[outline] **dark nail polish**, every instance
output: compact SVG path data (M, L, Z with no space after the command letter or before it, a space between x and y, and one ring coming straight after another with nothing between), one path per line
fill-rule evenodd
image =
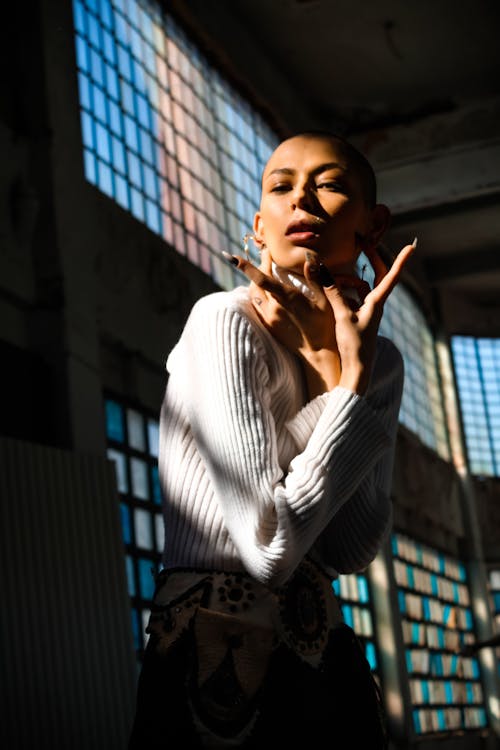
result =
M326 267L320 263L318 271L318 280L321 285L325 287L335 286L335 283L330 273Z
M307 251L306 252L305 254L306 260L309 264L310 271L314 273L318 273L318 268L317 259L315 255Z
M222 254L225 259L230 263L235 266L239 266L239 260L236 256L232 255L231 255L225 251L222 251Z

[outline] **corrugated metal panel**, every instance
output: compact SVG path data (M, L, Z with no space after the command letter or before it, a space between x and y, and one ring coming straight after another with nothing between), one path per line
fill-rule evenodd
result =
M0 654L1 746L7 750L46 748L55 750L124 750L134 710L136 672L115 481L109 462L98 456L84 456L61 450L0 438L0 593Z

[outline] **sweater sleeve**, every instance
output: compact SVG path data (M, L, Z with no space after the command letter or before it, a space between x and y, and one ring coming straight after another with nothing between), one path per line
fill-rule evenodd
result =
M319 538L314 550L323 564L339 573L350 573L364 569L373 560L391 527L392 515L392 505L390 494L399 413L404 377L404 364L400 353L390 340L379 337L378 351L371 385L366 398L390 437L390 447L365 476L354 493L325 528Z
M312 401L309 409L315 413L310 418L312 429L305 445L292 460L285 477L279 465L275 427L270 406L269 367L261 335L254 323L235 306L198 304L193 309L171 363L171 378L176 378L183 392L187 416L200 453L206 466L225 525L246 569L257 579L270 585L279 585L289 577L320 534L339 512L391 445L391 437L386 426L366 399L344 388L336 387L316 404Z

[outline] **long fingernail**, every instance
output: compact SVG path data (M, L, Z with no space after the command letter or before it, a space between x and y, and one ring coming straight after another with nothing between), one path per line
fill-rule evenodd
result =
M321 285L325 287L329 287L335 285L334 281L329 271L324 265L320 263L318 271L318 280Z
M225 251L221 251L221 253L226 260L230 263L235 266L239 266L239 261L237 257L228 253Z
M415 237L412 243L411 243L414 248L418 247L417 246L417 237Z

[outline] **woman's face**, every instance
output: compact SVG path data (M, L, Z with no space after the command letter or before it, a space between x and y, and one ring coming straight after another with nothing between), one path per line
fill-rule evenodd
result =
M333 273L353 273L357 258L362 248L360 238L368 237L374 229L374 209L370 208L366 201L359 171L350 164L341 143L326 137L298 136L282 142L272 155L264 171L260 209L255 217L254 232L256 239L266 245L276 265L302 274L306 251L316 251L320 261Z

